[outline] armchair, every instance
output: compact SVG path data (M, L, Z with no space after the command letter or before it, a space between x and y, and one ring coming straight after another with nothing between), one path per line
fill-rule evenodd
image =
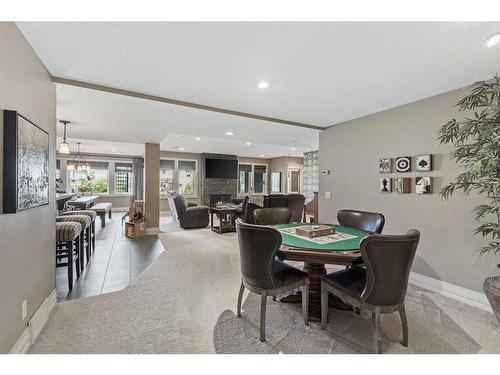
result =
M170 209L174 222L182 228L184 229L199 228L203 228L207 226L209 222L209 209L205 206L199 206L193 203L187 203L185 199L181 194L173 193L168 199Z

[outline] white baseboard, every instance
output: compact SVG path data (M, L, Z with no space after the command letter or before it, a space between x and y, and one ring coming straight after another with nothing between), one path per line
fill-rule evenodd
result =
M29 349L34 342L45 325L57 301L56 296L56 291L55 289L47 296L28 322L28 326L23 332L9 353L13 354L23 354L27 353Z
M439 280L423 275L417 273L411 272L409 282L412 284L422 288L436 293L460 302L468 304L488 312L493 312L485 295L482 293L455 285L444 281Z
M147 235L157 234L160 233L160 228L156 227L154 228L146 228L145 233Z

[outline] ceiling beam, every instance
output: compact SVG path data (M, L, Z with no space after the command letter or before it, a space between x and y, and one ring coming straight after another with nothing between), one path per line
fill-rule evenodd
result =
M88 82L53 76L51 80L55 83L78 87L130 97L153 101L196 109L220 113L270 122L305 128L317 130L324 130L324 128L315 125L276 118L258 115L211 106L184 101L158 96L107 86Z

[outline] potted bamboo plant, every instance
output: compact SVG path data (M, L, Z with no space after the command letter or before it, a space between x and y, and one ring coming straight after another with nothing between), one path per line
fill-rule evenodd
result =
M467 195L473 191L484 197L486 202L475 207L473 213L478 225L473 233L487 238L487 244L479 250L481 254L491 253L500 255L500 77L495 76L493 80L474 84L469 95L460 100L457 104L459 111L470 113L469 117L458 120L453 119L447 122L439 131L438 138L441 144L452 144L452 150L450 155L464 170L451 182L442 188L440 194L443 199L448 199L456 191L461 191ZM483 284L483 289L499 322L500 322L500 276L487 278Z

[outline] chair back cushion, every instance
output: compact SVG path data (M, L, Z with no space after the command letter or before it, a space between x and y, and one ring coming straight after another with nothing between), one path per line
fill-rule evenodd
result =
M416 251L419 242L420 234L419 230L411 229L404 235L372 235L363 239L360 246L361 253L366 266L366 285L361 296L362 300L369 304L386 306L398 304L404 301L406 295L409 276L411 267Z
M282 241L281 234L273 228L244 223L241 219L236 219L236 229L238 237L240 256L241 271L244 281L255 288L268 289L275 288L277 284L274 278L274 258L281 245Z
M305 199L304 195L300 194L290 194L288 195L287 196L287 206L290 210L291 211L291 215L290 222L302 222Z
M253 213L255 209L261 208L260 206L256 204L249 201L249 196L245 196L244 200L242 204L242 210L241 217L242 221L246 223L253 224L255 223Z
M182 194L178 194L176 193L173 198L174 199L174 203L176 208L177 214L180 217L178 218L182 217L188 206L186 201Z
M383 215L379 213L351 210L339 210L337 216L338 223L342 226L348 227L360 230L371 233L382 233L383 228L385 223L385 219Z
M267 225L286 224L290 222L291 214L290 208L282 207L275 208L263 208L254 210L253 213L255 224L260 225Z

